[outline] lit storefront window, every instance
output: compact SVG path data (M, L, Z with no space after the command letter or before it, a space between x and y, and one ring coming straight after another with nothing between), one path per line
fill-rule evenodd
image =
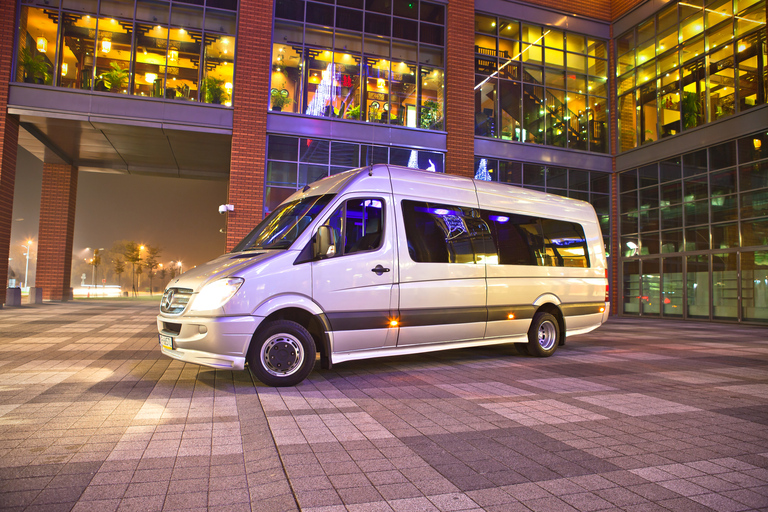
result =
M605 41L593 39L583 35L489 15L475 14L475 135L478 136L606 153L608 149L607 46Z
M96 13L97 2L82 0L66 2L60 8L57 2L41 0L43 7L23 6L20 11L19 51L16 63L16 81L103 92L186 101L199 101L230 106L233 97L236 18L236 2L229 0L210 0L205 7L170 3L157 0L102 0Z
M390 2L339 1L337 6L292 0L277 0L275 9L276 17L273 40L270 109L274 112L289 112L312 116L352 120L443 131L444 103L444 6L425 2L397 0Z
M765 0L738 2L736 13L732 0L719 0L704 7L702 3L683 0L666 7L650 18L616 39L619 129L619 148L623 151L744 111L766 102L766 75L763 71L768 65L765 30L766 16Z

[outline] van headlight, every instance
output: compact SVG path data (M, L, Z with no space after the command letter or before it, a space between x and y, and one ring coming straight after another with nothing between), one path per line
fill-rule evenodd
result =
M193 301L190 311L204 311L217 309L223 306L237 291L243 283L245 279L231 277L229 278L220 279L204 285Z

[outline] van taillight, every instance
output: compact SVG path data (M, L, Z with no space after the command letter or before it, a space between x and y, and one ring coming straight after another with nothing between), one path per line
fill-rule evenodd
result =
M609 284L608 279L608 273L606 268L605 270L606 285L605 288L605 302L609 302L610 300Z

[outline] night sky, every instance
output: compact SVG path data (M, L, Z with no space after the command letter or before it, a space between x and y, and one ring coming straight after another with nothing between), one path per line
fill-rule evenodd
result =
M225 228L225 216L218 213L218 205L226 203L228 183L224 181L200 180L86 172L79 172L73 251L73 261L81 260L88 252L85 247L110 249L115 241L128 240L162 247L161 263L181 260L185 269L205 262L225 252L225 235L218 230ZM30 281L33 280L37 245L42 175L42 162L20 147L17 161L10 257L10 266L22 281L26 260L22 245L30 236L34 241L34 246L29 258ZM79 277L73 271L73 284L79 283Z

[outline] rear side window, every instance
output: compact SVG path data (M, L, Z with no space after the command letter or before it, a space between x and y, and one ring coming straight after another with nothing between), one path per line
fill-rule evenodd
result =
M577 223L524 215L482 210L482 217L488 226L498 252L498 263L504 265L526 265L589 268L589 263L587 245L583 227Z
M496 257L496 252L487 224L480 216L479 210L465 207L405 200L402 204L409 254L412 260L418 262L445 263L484 263L488 256Z
M486 263L491 264L589 268L587 245L583 227L578 223L526 215L491 211L441 204L403 200L402 207L409 253L413 261L440 263Z

